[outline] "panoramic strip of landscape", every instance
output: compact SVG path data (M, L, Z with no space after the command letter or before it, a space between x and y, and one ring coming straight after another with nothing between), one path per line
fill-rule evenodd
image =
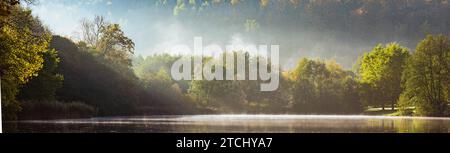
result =
M107 133L111 132L142 133L363 133L450 133L450 0L79 0L1 0L0 5L0 62L2 131L8 133L60 133Z

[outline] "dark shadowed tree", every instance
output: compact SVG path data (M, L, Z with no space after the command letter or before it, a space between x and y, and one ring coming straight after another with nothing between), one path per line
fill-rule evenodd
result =
M56 91L62 87L63 76L57 73L56 71L58 67L60 60L57 54L57 51L53 50L48 50L44 55L44 61L43 68L38 72L38 76L32 79L26 84L22 87L20 93L17 97L21 100L27 100L48 101L56 101Z

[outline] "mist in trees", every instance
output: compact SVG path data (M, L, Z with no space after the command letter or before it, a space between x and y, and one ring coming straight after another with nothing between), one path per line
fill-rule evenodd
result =
M144 15L135 13L127 17L129 22L143 24L129 25L134 29L141 29L135 32L143 35L137 37L155 36L136 45L136 52L144 55L157 54L177 43L190 42L194 36L203 36L204 40L221 45L240 39L244 44L280 44L280 64L287 69L291 69L296 66L298 59L303 57L329 59L333 58L345 68L350 68L363 53L372 49L376 44L396 42L407 48L414 49L417 43L428 34L442 34L450 37L449 25L450 3L445 0L270 0L266 1L258 0L241 0L233 2L226 0L196 0L192 3L186 0L159 0L150 2L135 2L121 5L144 9L137 11ZM147 11L144 6L148 6L151 11ZM139 28L143 25L149 29ZM142 22L141 18L148 19ZM159 26L153 26L155 22ZM177 14L173 14L176 9Z
M450 42L448 38L448 23L445 17L449 4L442 1L355 1L230 1L230 5L223 6L234 14L221 18L218 24L231 23L230 29L244 32L253 38L263 38L260 32L264 30L273 37L267 38L268 42L277 42L297 54L296 45L314 42L324 42L339 37L346 41L356 35L358 39L369 42L384 43L372 46L370 51L349 47L347 51L334 55L343 58L345 53L365 52L356 60L346 60L346 64L342 64L338 59L325 58L297 57L285 54L293 66L280 66L280 86L276 91L266 92L260 91L261 81L249 80L188 80L176 81L171 77L170 70L173 63L186 56L161 53L144 56L135 54L136 42L118 25L99 15L91 19L85 18L80 21L80 41L52 34L30 10L19 5L20 1L9 0L0 2L0 70L3 114L8 120L21 119L31 119L74 118L100 116L172 114L246 113L253 114L263 113L278 114L364 114L368 108L380 108L384 111L386 106L402 115L435 116L449 116L450 88ZM203 20L214 21L219 20L213 9L226 4L217 1L177 1L175 7L169 12L176 17L201 16ZM265 57L251 54L243 50L236 50L229 54L244 54L246 63ZM211 24L192 19L191 23L200 27L211 26ZM253 13L259 11L262 15L254 17L237 14L248 12ZM226 70L238 63L226 63L218 66ZM220 61L215 57L201 57L205 61ZM192 31L207 33L208 29L194 28ZM257 9L242 9L247 5L258 5ZM157 1L163 7L172 3ZM425 37L425 33L441 33L441 35L430 35ZM348 69L348 63L354 63L354 69ZM296 37L296 34L306 32L304 37ZM415 48L410 46L422 38ZM427 12L432 8L439 10L435 12ZM287 31L275 31L284 27ZM309 36L314 39L304 41ZM319 34L332 34L326 37ZM294 18L291 14L300 14ZM338 43L332 47L340 47ZM433 16L427 18L421 16Z

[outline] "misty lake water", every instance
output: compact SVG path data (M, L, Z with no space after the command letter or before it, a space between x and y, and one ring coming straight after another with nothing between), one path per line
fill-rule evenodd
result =
M107 132L146 133L158 132L169 133L179 132L186 133L194 133L198 132L213 133L237 133L241 132L274 133L311 133L336 132L340 133L367 132L374 133L384 132L395 133L399 132L442 133L450 133L450 118L414 117L363 116L364 115L157 115L155 116L115 117L106 117L86 119L41 120L37 120L10 122L3 123L5 132L73 132L103 133Z

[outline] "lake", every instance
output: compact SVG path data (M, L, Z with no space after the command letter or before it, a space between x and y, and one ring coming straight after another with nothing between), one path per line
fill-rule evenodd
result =
M117 132L136 133L172 133L176 132L189 133L194 133L198 132L207 133L238 133L242 132L257 133L358 133L362 132L377 133L385 132L392 133L450 133L450 118L416 117L400 117L378 116L350 115L157 115L153 116L115 117L105 117L86 119L39 120L8 122L4 122L4 132L61 132L65 133L69 132L105 133Z

